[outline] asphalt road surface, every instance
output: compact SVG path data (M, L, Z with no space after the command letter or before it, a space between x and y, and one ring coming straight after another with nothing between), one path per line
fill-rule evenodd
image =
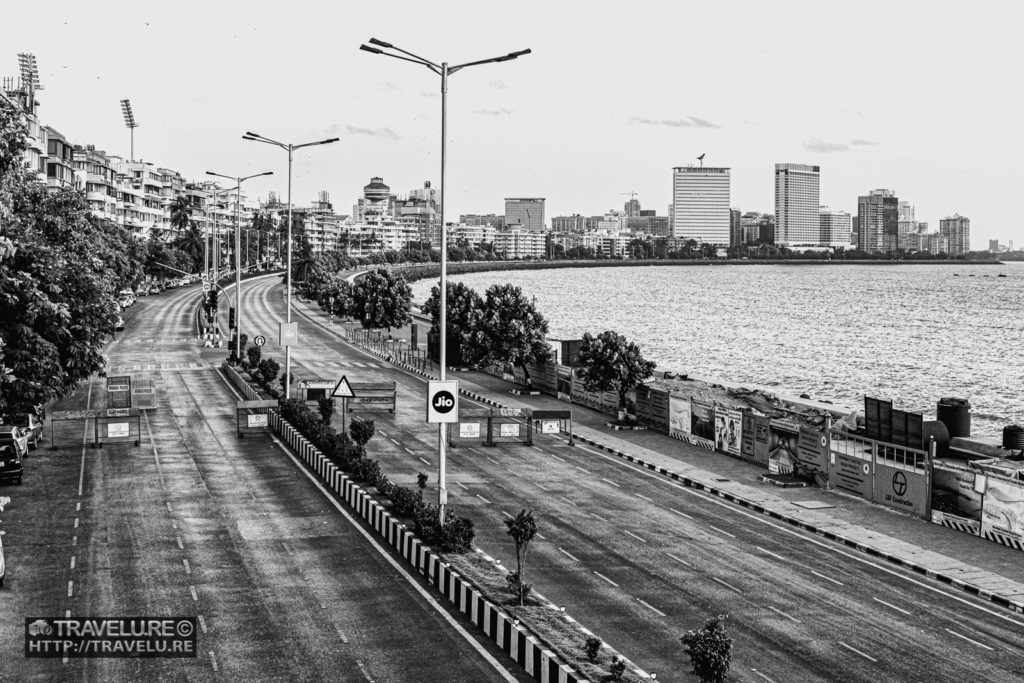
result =
M501 521L525 508L535 510L541 534L530 549L530 580L539 591L659 680L692 680L678 637L715 614L727 614L734 642L733 679L748 681L1024 681L1024 618L915 574L878 563L871 558L679 484L586 446L569 447L561 438L538 436L535 447L457 448L450 452L448 470L450 504L475 519L479 547L509 565L515 554ZM293 348L294 374L301 379L397 380L399 410L370 413L380 431L368 447L390 478L401 484L412 485L419 471L430 474L428 497L436 495L436 428L424 424L425 382L342 343L330 330L298 314L300 346ZM283 319L283 288L276 278L243 284L247 334L262 333L269 339L263 354L283 360L282 350L275 347L277 323ZM478 407L463 396L462 407Z
M0 596L0 681L156 681L505 681L526 680L525 674L496 648L466 635L467 621L440 607L391 555L377 551L362 526L353 523L269 437L253 435L241 440L235 435L235 395L215 371L227 349L200 349L193 332L191 315L198 298L198 286L144 298L126 312L127 327L108 348L108 374L148 375L156 380L158 407L143 414L139 444L108 444L98 449L83 447L87 426L81 421L47 422L46 440L27 458L24 486L0 485L0 496L13 499L0 516L7 561L7 583ZM193 659L31 659L24 657L24 618L76 616L196 616L198 655ZM105 381L97 378L49 411L107 407Z

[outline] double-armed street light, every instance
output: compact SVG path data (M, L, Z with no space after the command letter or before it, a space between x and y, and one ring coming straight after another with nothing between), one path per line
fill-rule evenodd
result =
M439 317L439 351L440 381L446 381L446 304L447 296L446 279L447 257L447 234L445 222L446 161L447 98L448 76L466 67L498 62L509 61L530 53L530 49L513 52L497 57L474 61L452 66L445 62L438 64L378 39L370 38L370 45L362 44L358 49L372 53L382 55L424 66L441 76L441 124L440 219L441 243ZM444 523L447 496L445 466L445 424L439 424L438 445L439 460L438 471L439 488L438 493L439 516L440 522Z
M310 146L328 144L338 142L341 138L333 138L301 144L283 143L252 132L248 131L242 137L246 140L255 141L277 146L288 151L288 179L287 224L286 288L286 323L290 325L292 321L291 281L292 277L292 163L294 150ZM290 344L285 344L285 399L290 398L291 373L291 361Z
M231 176L208 171L208 175L230 179L236 181L235 223L235 268L236 316L236 342L235 355L237 360L241 361L241 345L242 311L240 283L241 277L241 260L240 237L241 232L239 215L240 201L240 189L242 182L249 179L262 176L273 175L272 171L255 174L243 177Z

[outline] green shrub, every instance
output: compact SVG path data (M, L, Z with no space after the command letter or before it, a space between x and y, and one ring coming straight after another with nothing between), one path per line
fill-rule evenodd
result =
M596 662L602 643L601 639L594 636L591 636L586 639L584 647L587 658L592 662Z
M259 346L254 346L249 348L245 351L250 366L257 368L261 360L262 351Z
M425 489L428 479L428 475L421 472L417 474L417 486L421 489Z
M512 572L506 576L506 582L511 593L519 605L523 605L532 589L532 585L521 581L519 572Z
M280 371L280 364L272 358L267 357L259 362L258 370L265 379L266 382L272 382L278 375Z
M616 657L612 661L609 668L610 676L612 681L620 681L624 675L626 664L624 659Z
M422 492L399 486L395 486L389 495L393 504L392 511L397 516L408 518L413 518L419 506L423 505Z
M363 457L356 460L353 465L351 474L356 481L365 482L371 482L376 480L381 474L379 464L374 460Z

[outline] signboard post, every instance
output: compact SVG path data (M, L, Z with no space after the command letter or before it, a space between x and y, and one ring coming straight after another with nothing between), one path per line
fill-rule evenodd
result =
M426 409L426 422L431 424L452 423L458 423L458 380L435 381L431 379L428 383L428 389Z
M347 399L356 397L346 377L342 376L334 388L332 394L332 398L342 398L342 433L345 433L345 424L347 408Z

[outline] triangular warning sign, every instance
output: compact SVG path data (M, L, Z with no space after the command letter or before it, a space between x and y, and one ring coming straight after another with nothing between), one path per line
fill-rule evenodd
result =
M342 376L333 390L332 397L337 398L350 398L355 396L351 387L345 376Z

